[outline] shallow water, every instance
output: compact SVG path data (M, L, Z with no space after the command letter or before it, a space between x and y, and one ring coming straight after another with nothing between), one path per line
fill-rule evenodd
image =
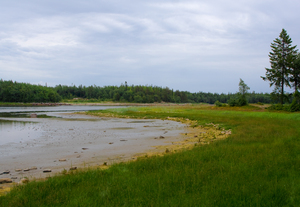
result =
M23 114L19 115L0 117L0 172L7 170L11 170L11 175L20 177L27 175L42 177L46 175L41 172L44 168L56 169L56 173L62 169L75 165L79 166L83 163L92 163L101 164L105 161L111 160L114 163L115 158L129 160L134 154L143 152L153 149L153 146L164 145L172 140L177 139L178 135L184 132L185 125L174 121L152 120L142 120L111 118L102 118L70 113L71 112L89 110L98 110L100 107L83 106L82 108L78 106L74 107L65 106L63 107L36 107L39 111L33 111L33 107L21 109L14 107L4 107L7 109L2 109L2 113L10 113ZM23 172L14 172L17 168L22 169L34 167L39 168L35 171ZM37 113L39 118L29 118L31 113ZM163 135L166 139L154 139ZM64 162L58 162L63 158L67 160ZM102 109L108 108L101 106ZM12 108L10 112L8 108ZM54 108L59 109L55 111ZM0 175L2 177L7 175Z
M39 138L41 136L42 132L39 128L39 123L31 122L14 121L2 120L0 118L0 145L6 144L9 143L21 143L28 140L33 139Z
M0 114L2 113L27 112L62 112L81 111L98 110L102 110L110 108L123 108L126 106L84 106L86 105L80 106L68 105L65 105L61 106L50 106L44 107L44 106L16 107L0 107Z
M118 108L113 106L58 106L40 107L34 106L36 107L0 107L0 145L8 143L21 143L30 140L39 138L42 134L43 130L43 123L41 123L41 119L36 119L35 121L29 116L33 113L37 114L37 118L62 118L66 121L82 120L83 121L95 121L95 118L90 118L80 116L76 118L74 114L70 120L67 113L92 110L101 110L111 108ZM28 118L23 120L17 119L10 119L13 118Z

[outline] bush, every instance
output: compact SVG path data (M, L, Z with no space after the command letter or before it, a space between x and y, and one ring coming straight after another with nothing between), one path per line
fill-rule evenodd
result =
M230 100L228 100L228 105L232 107L234 106L238 106L238 101L235 99L230 98Z
M289 107L289 111L292 112L300 111L300 104L297 103L297 99L295 97Z
M240 97L239 99L235 99L231 98L228 102L228 105L232 107L235 106L244 106L248 105L248 103L245 97Z
M248 105L248 103L245 97L240 97L238 100L238 104L237 102L238 106L244 106Z
M269 107L267 108L270 110L276 110L289 111L293 112L295 111L299 111L299 106L300 108L299 104L295 103L293 105L293 103L289 105L288 104L282 105L284 104L276 104L272 105Z
M268 109L273 110L282 110L283 109L283 105L281 104L274 104L269 107L268 108Z
M218 107L222 107L224 105L222 103L217 100L215 103L216 106Z

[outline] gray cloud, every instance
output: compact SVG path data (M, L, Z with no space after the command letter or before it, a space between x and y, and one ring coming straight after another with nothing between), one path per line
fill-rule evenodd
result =
M283 27L287 30L296 45L300 40L299 35L300 31L297 26L299 3L291 1L286 1L284 6L278 1L208 1L158 1L144 2L131 0L121 1L39 1L35 0L23 1L1 1L0 16L0 78L15 80L21 82L57 84L110 85L118 85L126 81L130 84L136 84L166 86L180 90L214 92L237 92L240 77L256 92L267 92L271 91L267 83L262 81L260 76L265 74L265 67L269 67L268 54L270 50L270 44L279 34Z

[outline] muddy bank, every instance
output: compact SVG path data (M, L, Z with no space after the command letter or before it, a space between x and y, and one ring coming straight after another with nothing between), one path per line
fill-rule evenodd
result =
M37 178L43 178L60 172L64 169L68 170L72 167L87 167L91 165L101 165L106 162L109 165L116 162L132 160L135 156L145 152L151 152L164 151L164 149L158 149L153 146L158 146L169 145L170 143L182 140L184 135L187 131L186 125L179 122L167 120L142 120L130 119L108 118L101 118L75 114L61 114L59 118L0 118L13 123L9 131L5 132L6 127L2 128L2 134L7 137L11 134L11 138L6 139L0 146L0 173L3 173L0 178L13 178L13 182L18 182L21 178L26 177L30 179ZM19 134L12 134L14 127L19 130ZM49 169L52 172L42 172Z

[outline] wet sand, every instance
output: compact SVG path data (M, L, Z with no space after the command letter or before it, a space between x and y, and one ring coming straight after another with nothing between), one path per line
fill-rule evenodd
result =
M62 118L0 118L3 119L13 121L25 122L22 126L18 126L22 132L19 140L0 145L0 173L10 170L9 174L0 175L0 178L14 178L14 182L18 182L21 178L26 177L30 179L51 176L60 172L64 169L69 170L69 168L75 166L79 168L100 165L107 161L108 165L118 162L132 160L136 155L151 151L159 151L153 146L164 145L168 145L173 142L179 141L183 139L182 133L185 133L187 129L185 124L178 122L167 120L146 120L92 117L84 115L72 114L55 114ZM52 173L42 173L46 169L51 169ZM35 123L26 123L29 121ZM16 169L22 170L17 172ZM160 151L164 151L163 147ZM165 138L158 138L161 136Z

